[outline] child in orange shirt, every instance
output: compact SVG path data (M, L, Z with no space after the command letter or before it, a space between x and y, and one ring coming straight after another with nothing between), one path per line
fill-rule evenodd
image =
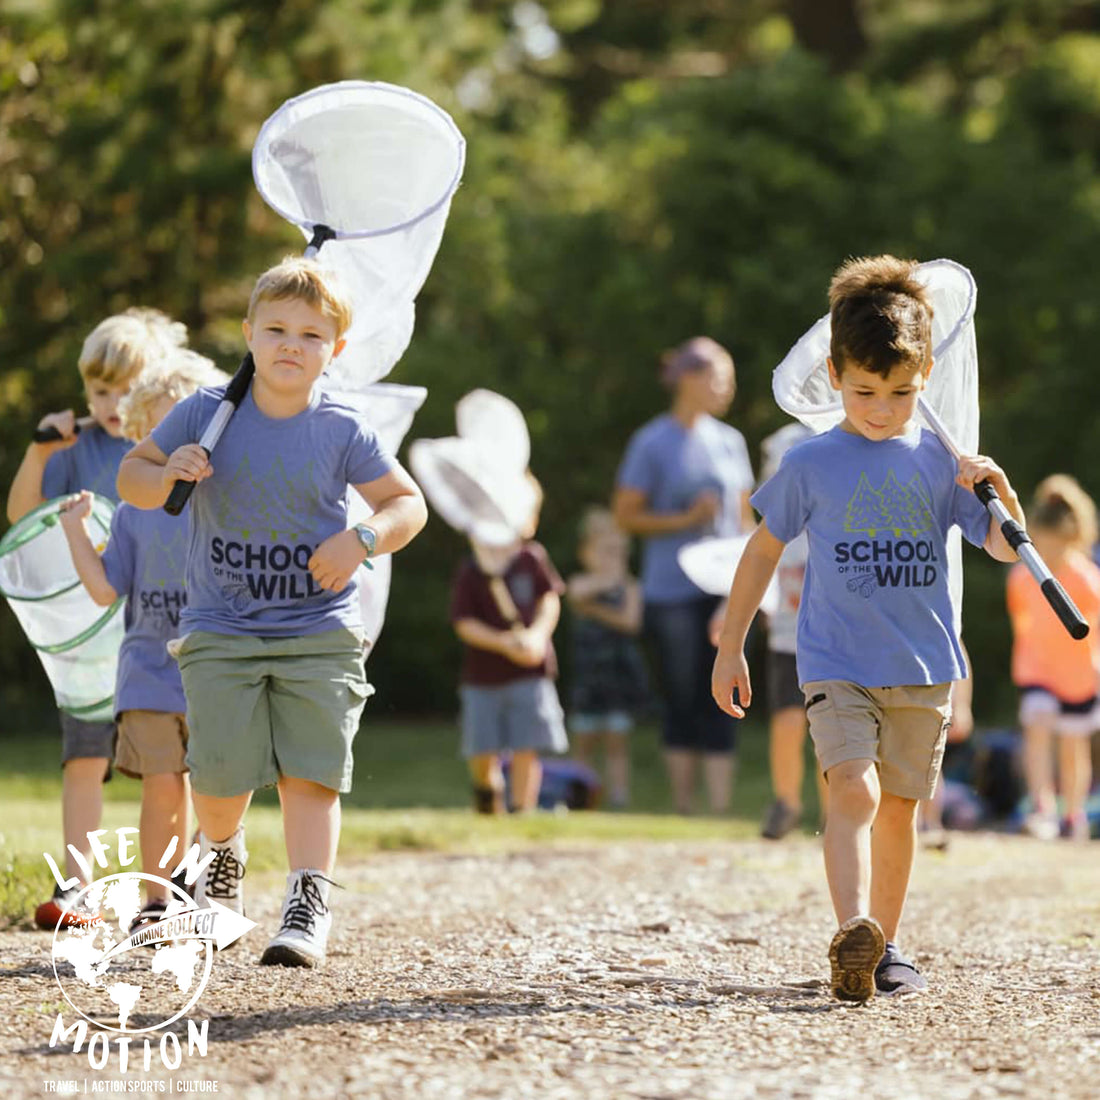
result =
M1028 523L1029 534L1052 571L1093 628L1085 642L1069 637L1026 567L1019 563L1011 570L1007 584L1007 600L1014 636L1012 676L1021 693L1019 716L1024 735L1024 770L1032 808L1024 830L1041 839L1053 839L1059 835L1051 747L1052 735L1057 734L1059 773L1065 810L1064 835L1082 841L1090 836L1085 806L1091 782L1090 736L1098 727L1097 693L1100 664L1100 570L1087 555L1097 536L1097 506L1072 476L1057 474L1046 478L1038 487Z

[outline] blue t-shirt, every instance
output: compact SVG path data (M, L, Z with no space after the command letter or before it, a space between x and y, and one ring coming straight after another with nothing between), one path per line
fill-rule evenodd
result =
M125 596L125 634L120 651L115 696L116 712L138 709L184 714L186 707L178 663L167 654L166 643L178 636L181 613L186 603L184 582L187 548L187 523L183 517L172 517L161 509L143 510L122 502L113 515L107 547L101 559L108 581L118 594Z
M631 437L616 478L617 487L639 490L646 495L647 510L657 513L677 513L687 511L704 490L714 491L720 499L720 509L714 521L697 528L643 538L641 581L646 603L672 603L701 598L704 594L681 569L676 555L682 546L706 536L730 537L742 533L741 496L753 488L754 480L747 447L740 431L708 415L699 416L689 431L672 414L663 414L648 422Z
M956 523L969 542L982 547L989 531L989 516L974 494L956 484L957 463L931 431L915 428L905 436L876 442L838 427L793 447L784 457L778 472L753 495L752 502L776 538L788 543L804 530L808 533L809 556L797 624L797 663L800 683L836 678L869 687L946 683L966 676L966 667L954 627L947 575L946 533Z
M119 500L116 484L118 471L122 459L132 446L130 441L112 436L97 423L82 429L75 444L50 456L46 464L42 481L42 496L47 500L85 490L91 491L115 502Z
M180 632L203 630L219 633L280 637L317 633L342 627L362 627L356 587L350 582L341 593L323 589L314 581L307 564L318 544L347 528L347 485L371 482L394 469L394 462L356 412L315 391L309 407L291 418L269 418L256 407L250 388L214 450L211 460L215 474L197 485L188 503L189 537L186 580L187 600ZM151 434L154 442L167 456L184 444L197 442L225 392L225 386L202 390L179 403Z

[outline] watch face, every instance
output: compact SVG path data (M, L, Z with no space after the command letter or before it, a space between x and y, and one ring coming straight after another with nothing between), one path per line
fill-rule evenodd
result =
M356 525L355 529L361 543L368 555L373 554L376 542L376 536L374 530L363 525Z

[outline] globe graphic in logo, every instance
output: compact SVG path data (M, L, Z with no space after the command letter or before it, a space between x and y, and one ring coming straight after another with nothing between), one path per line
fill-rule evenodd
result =
M75 905L85 904L102 918L84 927L59 927L55 932L52 952L54 972L63 995L75 1011L100 1029L132 1034L159 1029L177 1020L197 1002L209 977L214 950L211 937L187 934L188 914L197 911L194 900L168 880L136 872L113 875L97 881L79 893ZM147 928L136 934L141 943L135 943L128 929L141 908L141 881L157 882L169 892L162 928Z

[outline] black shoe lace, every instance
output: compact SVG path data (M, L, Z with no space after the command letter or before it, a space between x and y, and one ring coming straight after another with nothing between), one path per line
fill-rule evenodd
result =
M339 885L324 877L304 874L295 885L294 892L287 906L282 923L283 929L292 929L308 933L312 932L315 918L329 912L315 879L320 879L334 886Z
M245 867L228 848L215 849L214 858L209 869L205 891L208 896L219 898L235 898L237 893L236 886L245 874Z

